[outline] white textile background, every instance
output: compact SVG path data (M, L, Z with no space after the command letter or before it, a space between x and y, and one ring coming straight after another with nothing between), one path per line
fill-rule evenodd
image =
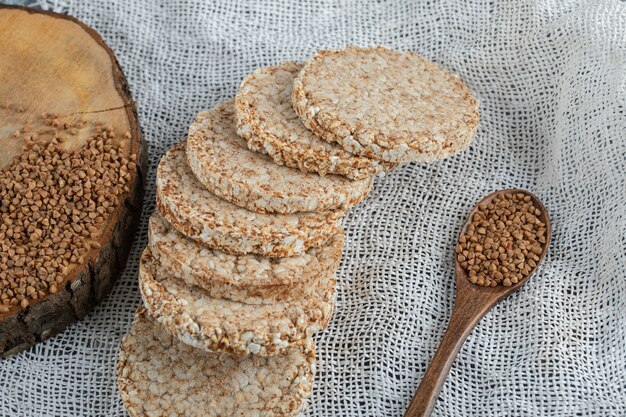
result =
M553 241L546 260L525 288L489 312L470 336L454 364L433 415L442 416L626 416L626 3L618 1L408 1L197 1L68 1L43 2L63 9L99 31L118 56L139 106L141 126L150 145L151 168L142 227L125 272L106 301L85 319L62 334L0 364L0 415L21 417L58 416L125 416L114 382L114 366L119 344L140 301L136 280L139 253L146 241L146 221L154 206L154 166L168 147L183 138L196 113L234 95L243 76L257 68L289 59L304 60L318 49L375 44L416 51L460 74L480 99L481 122L475 144L462 155L429 165L407 165L378 180L369 198L346 217L347 241L339 277L338 304L331 326L317 339L319 366L309 416L401 416L444 332L454 301L452 249L463 219L475 202L493 190L510 187L528 188L543 200L553 220Z

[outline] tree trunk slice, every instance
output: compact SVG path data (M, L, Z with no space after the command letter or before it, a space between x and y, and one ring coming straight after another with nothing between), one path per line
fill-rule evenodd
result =
M56 292L31 303L28 307L12 306L11 310L0 314L0 354L5 357L25 349L58 333L71 323L82 318L104 298L125 266L141 214L147 161L147 148L141 134L135 107L125 78L113 53L96 32L74 18L58 14L15 7L0 6L0 137L0 169L6 168L24 149L26 134L18 135L14 133L26 125L33 131L51 130L43 123L42 114L54 114L61 125L66 122L72 124L82 120L88 127L100 122L105 126L113 126L116 132L127 132L131 135L118 134L113 141L127 159L136 158L136 170L130 172L130 180L126 181L129 191L119 195L120 204L110 213L99 230L98 247L92 247L85 256L82 264L73 263L67 270ZM61 146L66 151L80 149L94 133L89 129L78 129L73 135L69 135Z

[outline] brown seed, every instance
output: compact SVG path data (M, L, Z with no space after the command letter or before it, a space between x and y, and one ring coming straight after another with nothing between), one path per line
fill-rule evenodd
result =
M28 150L0 172L0 248L0 274L11 274L11 281L0 276L0 295L3 305L21 305L29 297L33 300L42 298L53 290L58 292L58 287L48 284L63 282L68 259L73 256L75 261L84 262L84 258L75 248L82 247L85 237L97 237L100 233L98 226L105 222L105 214L115 210L120 201L115 196L120 195L127 186L126 182L130 177L126 161L111 140L91 139L82 149L69 153L57 146L63 139L51 129L38 132L49 137L49 141L41 146L33 142ZM71 132L74 126L58 120L53 116L45 120ZM26 139L40 139L34 133ZM98 200L99 195L105 196L104 200ZM112 130L106 134L113 137Z
M541 214L535 209L529 196L521 193L515 194L502 194L496 197L493 203L480 205L477 212L473 215L465 233L460 238L455 252L465 260L460 264L470 275L472 282L481 285L494 286L498 284L507 285L513 285L528 276L536 266L543 249L540 243L545 243L545 225L539 224L536 216Z

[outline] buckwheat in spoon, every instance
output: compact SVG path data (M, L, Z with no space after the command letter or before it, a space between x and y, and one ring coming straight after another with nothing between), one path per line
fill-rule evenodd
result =
M472 210L461 231L458 244L455 249L455 266L457 295L451 318L441 343L430 364L406 412L404 417L418 417L430 415L456 356L469 334L482 317L497 303L519 289L532 275L547 252L551 235L550 222L546 209L535 195L523 190L501 190L488 195Z

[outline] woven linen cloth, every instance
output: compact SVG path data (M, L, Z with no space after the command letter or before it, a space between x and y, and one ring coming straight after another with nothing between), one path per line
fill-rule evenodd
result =
M439 416L626 416L626 3L618 1L377 1L145 1L67 1L43 1L43 6L67 12L96 29L116 53L138 103L140 121L149 144L151 167L141 229L124 273L104 303L60 335L0 363L0 416L126 416L116 388L114 368L120 342L129 327L140 298L136 282L139 255L146 242L147 218L154 209L154 170L161 155L184 136L196 113L234 95L243 77L254 69L287 60L305 60L319 49L378 44L419 53L459 74L480 100L481 121L475 143L465 153L436 163L405 165L376 181L370 196L345 218L347 238L338 280L338 304L330 327L317 338L318 373L307 416L402 416L442 336L454 304L453 248L462 223L475 202L494 190L517 187L532 191L545 203L553 222L553 240L546 259L526 286L490 311L471 334L453 365L433 414Z

